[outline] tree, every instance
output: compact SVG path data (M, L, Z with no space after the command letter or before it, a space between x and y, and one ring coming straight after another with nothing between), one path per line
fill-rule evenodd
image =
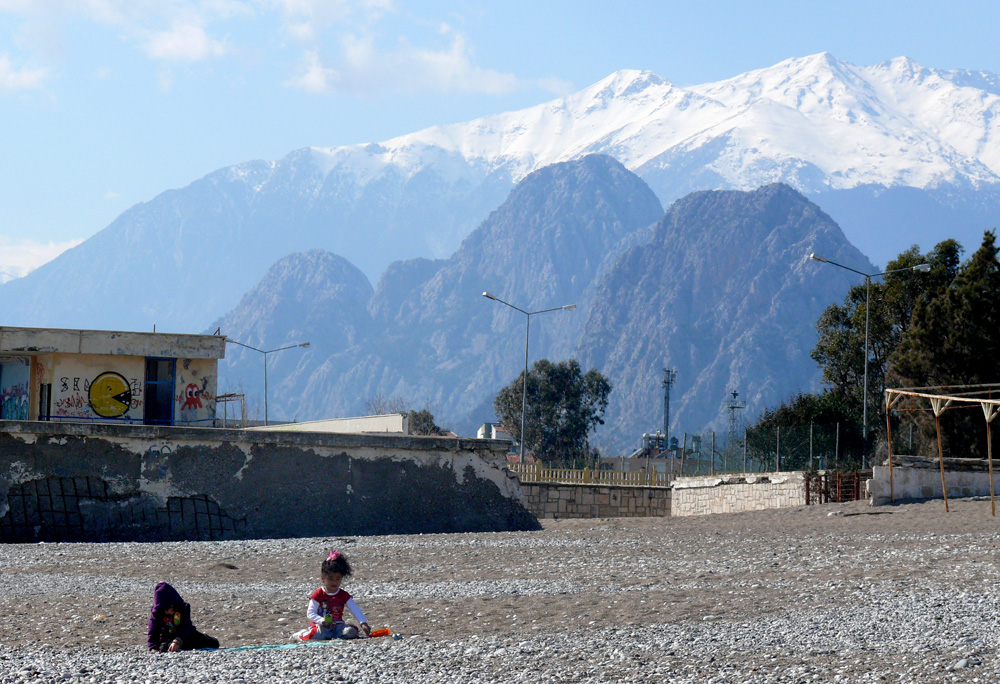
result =
M931 270L926 273L901 272L888 274L881 280L872 280L870 290L869 330L868 389L869 424L871 432L882 433L884 422L883 400L886 374L893 354L909 328L915 307L934 298L947 289L957 273L962 246L950 238L940 243L928 254L920 255L917 246L912 247L887 264L886 270L904 269L925 263L930 264ZM865 367L866 286L863 281L850 289L843 305L832 305L823 312L817 324L819 339L810 356L820 364L823 381L846 412L845 416L861 424Z
M863 446L860 424L854 420L855 412L843 395L832 391L827 391L817 394L801 393L773 408L765 409L755 424L747 429L747 458L759 467L772 467L775 459L774 451L780 440L781 447L781 466L783 470L808 468L812 455L822 456L829 468L853 469L860 465ZM809 425L820 426L818 430L810 431Z
M367 415L382 415L402 413L407 413L408 409L406 401L398 397L387 397L381 393L377 393L366 401L365 406Z
M921 298L914 305L912 321L893 357L890 378L895 385L913 387L970 385L1000 382L1000 338L996 335L1000 325L1000 264L995 232L987 231L979 248L958 270L953 280L935 296ZM949 429L942 436L955 457L974 456L983 451L983 418L979 411L950 411L942 417L942 426ZM921 422L925 436L936 431L932 415L925 415Z
M408 420L410 432L416 435L439 435L442 431L440 427L436 425L433 414L428 409L423 409L419 411L411 410L408 413Z
M555 467L577 466L587 463L590 455L588 435L596 426L604 423L603 417L612 385L603 374L593 369L584 374L578 362L573 359L556 364L544 359L538 361L528 373L523 448L548 465ZM523 373L499 392L494 402L494 410L504 431L515 436L521 434L522 396Z

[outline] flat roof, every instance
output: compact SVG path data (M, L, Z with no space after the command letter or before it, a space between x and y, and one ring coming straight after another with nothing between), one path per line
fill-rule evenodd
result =
M220 359L225 357L225 335L213 335L90 330L14 327L0 326L0 355L34 355L54 353L113 355L176 358L191 358Z

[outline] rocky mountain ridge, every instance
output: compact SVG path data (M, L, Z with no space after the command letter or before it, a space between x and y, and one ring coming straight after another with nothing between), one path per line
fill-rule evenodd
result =
M525 178L498 209L446 260L418 259L392 264L371 295L360 283L360 273L346 267L314 277L321 264L341 263L343 259L319 251L294 255L275 264L262 287L216 324L233 339L249 338L273 348L309 339L311 348L275 357L269 391L272 418L299 419L359 415L373 396L399 397L415 408L429 407L440 423L468 436L481 423L492 419L492 398L523 369L525 315L481 296L485 289L528 312L577 303L576 311L554 311L532 318L529 359L574 357L608 375L614 386L606 424L596 439L613 452L628 449L642 432L657 427L662 410L659 383L665 363L679 369L672 423L690 430L720 425L721 403L729 389L738 388L752 412L818 382L818 372L808 353L815 341L815 322L823 308L855 282L837 269L821 270L804 258L812 250L860 269L873 267L821 210L788 186L776 184L751 192L699 192L678 201L665 214L649 187L620 164L606 156L590 156L541 169ZM318 282L320 290L350 293L328 317L348 329L368 333L328 343L318 323L325 318L291 297L266 299L267 292L294 292L282 282ZM224 382L258 393L260 359L252 354L228 355L222 370ZM280 309L288 318L306 321L273 331L247 325Z

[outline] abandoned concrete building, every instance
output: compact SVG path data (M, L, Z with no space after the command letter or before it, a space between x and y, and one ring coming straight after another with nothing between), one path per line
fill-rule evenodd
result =
M121 423L171 426L180 425L211 427L215 422L218 362L225 354L225 336L9 327L0 326L0 419L74 422Z

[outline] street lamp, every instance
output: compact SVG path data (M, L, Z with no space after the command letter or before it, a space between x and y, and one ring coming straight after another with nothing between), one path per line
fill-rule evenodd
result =
M310 346L310 342L305 342L286 346L270 350L263 350L244 343L239 342L230 338L226 337L225 342L232 343L252 350L262 354L264 359L264 398L265 420L265 426L268 425L267 379L267 355L276 352L298 347L307 348Z
M867 451L867 402L869 342L869 332L870 288L871 278L905 271L928 272L931 264L924 263L909 267L894 269L878 273L868 274L830 260L811 252L808 258L811 260L836 266L863 276L866 282L866 310L865 333L864 368L863 395L863 441Z
M526 383L528 372L528 348L530 325L530 316L553 311L564 310L570 311L577 308L577 304L572 304L530 312L526 311L503 300L488 292L483 292L482 296L498 302L516 310L526 315L525 360L525 364L522 385L522 398L521 429L519 453L521 466L525 464L524 453L525 416L526 408Z

